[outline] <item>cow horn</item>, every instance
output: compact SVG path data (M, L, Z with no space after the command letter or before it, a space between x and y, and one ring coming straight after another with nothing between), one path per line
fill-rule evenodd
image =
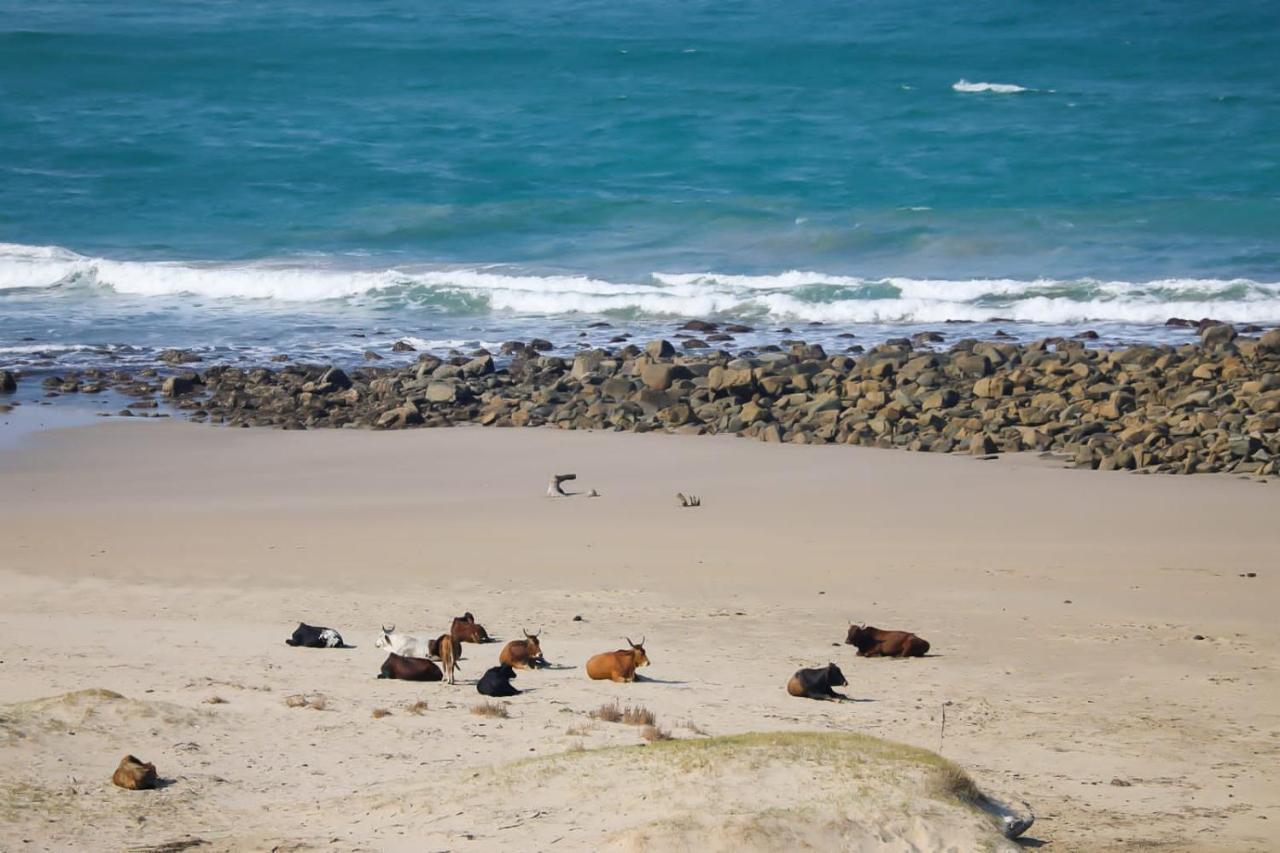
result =
M635 647L634 646L636 645L630 640L629 636L624 638L625 639L629 646Z
M384 634L389 634L394 633L395 628L394 623L392 626L388 627L384 625L382 628Z

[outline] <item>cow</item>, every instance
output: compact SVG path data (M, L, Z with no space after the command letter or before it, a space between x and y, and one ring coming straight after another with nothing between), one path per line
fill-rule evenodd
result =
M113 774L112 781L116 786L131 790L147 790L156 788L158 784L158 777L153 764L144 762L132 755L126 755L122 760Z
M913 633L902 631L887 631L864 625L850 624L845 643L857 647L859 657L917 657L925 655L930 649L929 643Z
M455 684L455 668L458 667L456 653L461 644L456 642L451 636L445 635L438 639L438 651L443 670L450 685Z
M517 676L511 666L504 664L499 666L488 669L477 683L477 691L484 696L503 697L518 695L522 693L509 682Z
M489 643L491 639L482 625L477 624L472 613L466 612L463 616L454 618L451 623L450 634L454 639L460 642L481 643Z
M626 638L629 649L598 654L590 658L586 664L586 672L592 680L611 680L615 682L633 682L636 678L636 670L642 666L647 666L650 662L644 648L645 639L642 637L641 643L636 644Z
M540 645L539 638L541 631L531 634L524 629L524 639L509 641L499 654L499 663L518 668L535 668L547 665Z
M378 679L394 679L414 681L443 681L443 674L440 668L433 662L424 658L412 658L390 653L381 668Z
M340 634L334 629L316 626L311 626L301 622L290 638L285 641L287 645L295 647L322 648L352 648L344 643Z
M428 656L436 659L440 659L440 645L443 640L449 639L454 642L455 657L460 658L461 646L461 642L448 633L446 633L428 641Z
M849 698L836 692L831 688L838 686L847 686L848 682L836 664L830 663L825 667L798 670L788 681L786 688L789 694L796 697L815 699L844 699Z
M404 633L396 633L394 624L390 627L382 626L381 634L375 642L376 648L384 648L403 657L418 658L425 658L431 655L429 640Z

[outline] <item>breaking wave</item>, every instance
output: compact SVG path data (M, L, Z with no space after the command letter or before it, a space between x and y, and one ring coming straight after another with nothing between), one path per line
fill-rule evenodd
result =
M536 275L501 266L469 268L342 269L328 259L309 264L281 260L244 263L116 261L82 256L64 249L0 244L0 294L57 288L73 296L76 288L141 297L199 296L208 299L251 300L291 303L339 300L388 308L428 308L446 316L506 312L524 315L612 314L623 317L736 317L745 319L837 323L934 323L949 320L986 321L998 316L1014 322L1063 324L1089 321L1158 324L1172 316L1211 317L1234 322L1280 322L1280 282L1181 278L1146 281L978 279L953 280L894 277L872 278L793 270L771 275L655 272L634 280L611 280L583 275Z
M972 82L962 79L952 85L954 91L966 93L979 93L986 92L1004 94L1008 94L1032 91L1028 88L1013 84L982 82Z

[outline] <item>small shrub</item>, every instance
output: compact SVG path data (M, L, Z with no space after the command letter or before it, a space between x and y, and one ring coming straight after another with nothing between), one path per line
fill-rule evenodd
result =
M391 715L392 711L382 708L377 708L372 711L372 717L375 719L380 719Z
M655 725L649 724L641 731L641 737L645 740L649 742L665 741L673 739L670 732Z
M576 723L567 728L565 734L569 736L578 737L582 737L587 735L594 731L595 727L594 723Z
M510 715L506 704L491 701L487 701L482 703L472 706L471 713L475 715L507 719Z
M606 722L620 722L623 718L623 712L616 701L612 703L602 705L598 708L589 714L592 718Z
M220 696L214 695L204 700L204 704L227 704L228 700L225 699Z
M426 713L428 709L428 703L424 700L420 700L407 707L408 713L415 715L422 715Z
M655 715L644 706L636 705L638 706L628 706L623 713L622 718L623 722L630 725L653 726L656 721Z

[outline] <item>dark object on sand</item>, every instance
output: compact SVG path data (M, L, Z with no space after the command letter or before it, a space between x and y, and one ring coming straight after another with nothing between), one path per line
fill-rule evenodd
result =
M691 494L686 496L684 493L677 493L677 497L680 502L682 507L686 508L693 507L699 507L701 503L700 497Z
M477 684L477 691L483 695L495 697L505 697L518 695L522 692L512 686L510 681L517 677L513 668L505 664L487 669Z
M147 790L156 788L158 779L154 764L146 763L132 755L126 755L122 760L112 776L112 781L116 786L131 790Z
M352 648L345 644L340 634L336 630L329 628L309 625L300 622L290 638L285 641L287 645L295 647L320 648Z
M820 699L846 699L847 697L834 691L833 687L849 685L846 679L836 664L830 663L825 667L798 670L787 683L787 691L790 695L801 698Z
M558 474L552 475L548 485L547 496L569 496L562 488L562 482L576 480L576 474L570 473L568 474Z
M390 653L381 668L378 678L415 681L442 681L444 677L442 670L433 661L423 658L409 658Z
M910 632L883 630L864 625L850 624L845 643L855 646L859 657L916 657L925 655L930 650L930 644L922 638Z

